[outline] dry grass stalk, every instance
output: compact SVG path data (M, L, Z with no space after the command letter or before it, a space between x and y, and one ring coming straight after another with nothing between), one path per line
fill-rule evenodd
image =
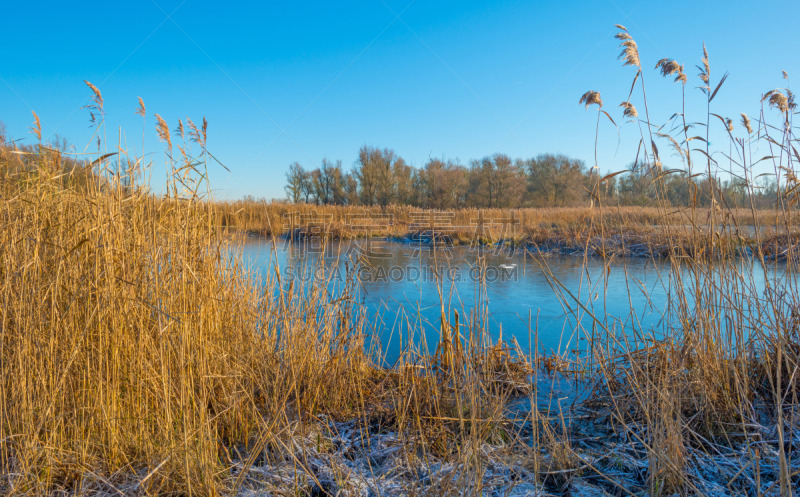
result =
M741 113L741 120L743 127L747 130L748 134L752 134L753 132L750 119L749 118L745 113Z
M626 101L621 103L619 107L623 107L623 116L630 118L635 118L639 115L635 107L632 103Z
M638 46L625 27L621 25L616 25L617 28L622 30L614 36L619 40L622 50L618 58L623 60L623 66L631 65L641 70L641 65L639 55Z
M155 114L156 119L157 121L156 128L159 138L167 144L168 149L172 149L172 145L170 131L166 122L159 114Z
M598 107L602 107L603 103L599 92L593 91L588 91L582 95L579 101L579 105L583 104L587 109L591 105L597 105Z
M700 71L699 76L707 88L710 83L710 66L708 52L706 48L705 43L703 43L703 56L701 62L703 67L697 66Z
M658 61L655 68L660 70L662 76L666 77L675 74L675 82L681 81L680 82L685 85L687 81L687 77L684 71L684 67L672 59L665 58Z
M41 132L41 125L39 117L33 110L32 113L34 118L34 122L33 127L29 128L31 133L32 133L36 136L38 141L41 142L42 137Z
M795 109L796 106L792 92L787 89L782 90L778 89L771 90L764 94L761 100L762 102L767 101L769 105L783 113L787 114Z

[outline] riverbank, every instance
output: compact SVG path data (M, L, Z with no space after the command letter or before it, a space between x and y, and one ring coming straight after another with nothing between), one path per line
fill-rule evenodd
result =
M704 258L710 255L735 255L773 261L784 261L792 258L797 259L800 255L795 249L800 241L800 229L793 229L788 235L779 230L749 226L732 230L725 228L713 231L706 227L633 227L610 229L601 234L589 229L579 232L556 229L545 230L522 237L493 239L472 237L470 232L446 232L442 233L427 231L409 232L398 235L388 235L358 236L327 231L312 227L296 228L290 232L280 232L279 237L293 242L321 244L333 241L358 243L367 240L387 240L431 249L457 247L493 248L497 250L522 251L537 255L650 258L664 260L674 257L683 258ZM251 230L243 233L248 236L268 239L272 236L262 231Z
M514 382L513 394L505 393L482 400L482 414L455 415L446 396L441 397L443 412L416 411L406 425L394 415L412 407L402 400L421 401L411 390L397 391L399 375L414 376L420 386L427 375L434 379L441 394L463 379L440 366L376 370L371 386L378 388L366 399L363 412L346 420L335 414L300 412L291 407L282 415L281 430L256 433L246 442L220 445L218 456L224 469L216 489L224 495L389 496L428 495L541 496L681 495L718 497L734 495L781 496L782 471L791 474L790 486L800 486L800 458L784 456L800 450L800 437L765 403L739 413L740 421L712 427L704 424L715 414L690 410L683 414L691 420L676 433L660 419L649 419L640 411L647 406L641 391L621 383L610 392L606 375L576 377L567 363L559 363L564 372L552 370L554 358L544 358L528 382ZM81 492L100 495L137 494L144 488L160 493L171 487L157 475L168 460L159 465L103 477L94 469L74 483ZM647 361L652 350L636 353L636 359ZM265 417L265 426L275 422Z
M800 216L793 216L791 212L755 211L744 209L729 209L722 218L728 221L709 224L718 214L709 209L638 207L492 209L458 209L446 211L420 210L409 206L361 207L290 204L227 203L221 202L213 205L225 230L269 238L276 237L299 241L310 240L317 244L332 241L377 239L416 244L422 247L442 246L496 247L523 250L542 255L584 255L592 257L628 257L666 259L672 256L697 259L732 254L772 261L798 257L793 248L800 239Z
M378 427L365 427L362 420L339 423L321 419L307 427L303 435L295 434L292 454L272 453L250 468L241 462L233 462L231 475L242 476L242 487L236 495L249 496L268 494L282 495L290 487L305 495L345 495L382 496L458 494L553 497L567 495L577 496L654 495L666 493L662 483L653 484L647 480L653 458L647 443L634 440L650 438L647 430L640 426L631 428L631 433L619 433L603 420L609 414L589 404L564 413L573 427L562 434L566 440L564 452L540 450L535 453L530 443L534 431L529 421L510 419L508 431L518 438L518 443L483 442L469 450L476 461L470 464L429 453L404 436ZM777 426L754 425L750 429L750 436L760 436L758 460L754 463L751 447L744 443L726 444L707 442L705 447L688 446L683 454L689 464L681 468L688 481L681 494L716 497L735 495L780 496L779 475L780 469ZM793 459L788 469L794 474L800 473L800 461ZM790 444L797 450L798 440Z
M697 372L685 370L670 381L676 397L647 396L633 379L648 368L637 366L667 359L671 342L662 342L626 356L616 364L616 374L577 375L574 364L560 362L554 371L552 358L544 358L523 389L504 399L502 410L482 419L462 419L461 430L452 422L447 438L453 445L437 445L435 433L412 430L400 431L383 417L369 415L340 423L322 415L297 424L291 437L295 445L270 448L258 464L232 462L232 473L243 486L237 495L256 495L263 491L280 493L290 486L307 495L443 495L452 493L494 496L696 495L703 496L756 495L770 496L787 495L786 489L800 487L800 459L790 456L800 449L800 438L789 419L798 414L796 403L783 413L770 406L768 377L753 375L754 388L767 396L720 410L721 404L709 412L700 407L705 393L690 385ZM681 398L682 407L675 412L683 421L649 417ZM753 355L746 359L754 371L766 372L770 359ZM787 394L797 388L793 378L785 387ZM658 377L665 371L661 369L650 372ZM792 475L782 483L781 474Z
M539 367L523 390L504 400L502 412L485 419L461 420L481 435L466 434L452 423L448 439L456 445L449 448L433 443L429 433L408 430L400 432L385 417L368 415L339 423L323 415L297 424L291 436L292 445L274 446L259 457L256 465L233 460L231 475L242 485L237 495L255 495L266 491L280 494L290 487L306 495L428 495L459 494L519 496L672 495L724 496L733 495L781 496L780 478L782 463L791 476L791 486L800 486L800 458L782 459L782 455L800 450L800 438L796 434L786 437L781 432L790 426L780 426L768 404L752 405L753 410L736 413L740 420L709 430L710 413L694 411L682 437L663 424L664 420L647 420L640 409L647 407L636 399L642 393L621 382L610 391L606 375L577 378L571 373L553 371L548 358L546 367ZM646 361L667 343L635 353L632 358Z

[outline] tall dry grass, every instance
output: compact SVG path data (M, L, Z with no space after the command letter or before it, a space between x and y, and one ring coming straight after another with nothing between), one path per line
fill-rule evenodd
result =
M640 137L639 164L659 187L676 169L697 171L707 182L713 207L699 216L695 206L683 210L689 220L688 237L668 221L674 214L664 194L657 207L662 233L670 247L689 247L690 258L682 248L665 252L670 271L663 277L670 293L661 335L646 329L620 330L602 310L585 301L582 309L592 317L592 325L583 330L589 341L597 389L586 405L606 417L613 434L648 461L646 489L650 495L704 494L701 460L726 476L727 492L751 495L794 495L800 483L800 471L797 466L800 353L800 294L797 282L796 204L798 199L797 160L793 94L786 88L764 93L759 117L752 121L743 113L741 128L714 112L713 102L728 76L712 74L709 53L703 45L699 88L708 104L699 118L686 115L685 91L681 93L682 108L662 125L649 115L641 57L632 35L622 26L618 26L623 65L635 69L631 89L622 105L624 115L632 120ZM743 179L749 192L757 189L755 179L763 162L779 180L777 208L771 212L730 208L715 181L727 171ZM685 85L687 78L681 64L664 58L655 65L661 74ZM726 239L741 237L743 226L750 226L753 242L745 256L725 243ZM710 149L709 136L714 126L730 139L724 151ZM598 198L597 230L605 230L604 211L615 207L602 205ZM675 157L669 159L659 153L656 138L673 147ZM605 112L598 92L596 96L578 103L597 106L598 117ZM606 271L600 281L590 283L601 289L609 277ZM646 110L642 118L632 105L632 99ZM570 295L565 300L581 303ZM770 155L760 160L766 148Z
M93 156L80 171L61 169L48 149L26 152L24 164L13 162L21 152L5 146L0 161L0 287L0 384L0 492L15 494L86 491L212 494L223 488L234 448L251 446L255 437L277 434L288 412L329 410L344 416L359 410L356 379L368 378L370 362L362 349L360 316L346 296L333 302L325 292L282 291L279 272L259 283L235 259L216 227L215 214L203 200L204 132L190 124L196 139L194 156L188 139L165 152L170 177L168 196L156 198L136 183L143 171L112 172L113 154ZM102 96L94 87L94 118L102 124ZM169 143L170 131L160 126L159 135Z
M571 254L587 252L591 255L637 256L667 259L672 251L686 256L711 250L710 242L736 253L763 252L770 257L785 258L789 240L797 236L799 215L776 222L775 210L726 208L722 219L717 219L718 210L695 206L675 207L665 203L642 207L612 205L603 207L496 209L465 208L449 210L436 210L398 205L378 207L296 204L248 200L214 203L221 225L229 232L244 232L263 237L324 238L334 240L374 237L426 241L436 238L455 245L508 245L534 252ZM708 233L715 233L719 240L712 241Z
M62 167L61 154L42 145L20 150L9 143L0 145L0 358L0 492L5 494L104 493L213 495L238 491L249 482L249 468L279 459L307 469L311 463L294 449L322 419L363 419L367 430L376 423L400 430L410 445L448 457L476 450L480 440L497 435L499 421L503 400L517 387L494 377L524 377L527 371L502 348L488 348L489 340L464 350L448 343L439 355L410 351L404 368L384 370L365 339L371 328L358 302L358 282L352 277L333 295L325 282L302 283L285 279L277 265L265 278L243 265L229 236L222 230L219 210L208 195L206 129L189 120L174 132L157 116L157 134L165 146L163 159L168 179L166 196L151 195L147 179L158 166L124 154L120 143L108 153L104 142L90 158L71 158L71 167ZM101 136L104 121L102 93L92 85L92 120ZM299 481L293 487L298 493L309 489ZM477 325L465 319L454 328ZM444 316L441 329L451 329ZM146 115L142 101L138 114Z
M506 224L514 225L513 237L524 242L526 234L537 230L550 233L558 229L588 229L593 226L592 219L599 213L590 207L567 207L507 209L463 208L448 210L425 209L411 206L391 205L383 207L297 204L251 200L215 201L223 227L269 236L287 235L292 228L304 228L313 223L324 225L334 239L363 236L367 231L361 226L369 221L373 228L368 232L375 236L403 237L411 234L418 225L432 221L442 229L453 229L458 232L471 233L483 222L485 227L499 233ZM678 227L707 227L711 210L707 208L694 208L670 207L665 214L662 206L637 207L612 205L602 211L603 222L606 226L634 233L667 224ZM766 229L775 223L775 210L733 208L726 210L732 217L745 223L743 227L759 226ZM792 218L792 225L796 226L797 220Z

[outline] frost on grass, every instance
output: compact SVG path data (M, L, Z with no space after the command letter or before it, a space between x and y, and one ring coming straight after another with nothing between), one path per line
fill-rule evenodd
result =
M464 495L502 496L591 496L641 494L674 495L654 473L658 469L652 453L652 434L643 426L631 422L623 431L608 422L610 411L593 404L585 391L570 392L559 404L546 391L536 403L540 420L533 424L530 400L519 399L507 412L510 422L507 437L499 437L496 442L451 440L455 450L445 456L410 435L387 430L360 420L334 422L323 417L287 437L292 442L268 444L255 464L247 470L237 494L243 496L270 495L365 496ZM745 443L735 437L688 446L684 455L683 478L680 494L715 496L742 495L780 495L777 432L776 426L754 425ZM795 436L784 441L786 451L800 450L800 437ZM800 474L800 461L790 459L789 474ZM246 465L236 462L231 477L238 477ZM554 437L545 444L541 435L548 426ZM555 383L558 395L565 393L564 383ZM758 463L754 464L754 451L758 452Z

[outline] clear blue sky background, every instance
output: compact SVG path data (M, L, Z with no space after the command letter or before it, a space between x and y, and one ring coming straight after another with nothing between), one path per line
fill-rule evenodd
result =
M595 115L576 104L585 90L599 90L622 131L601 123L599 161L601 171L616 171L634 160L639 135L632 123L623 124L618 104L625 99L635 70L620 65L614 23L625 24L639 44L653 121L662 121L680 109L680 87L657 76L652 69L658 59L670 56L685 64L690 78L690 114L703 118L697 70L704 40L710 51L713 81L729 70L730 77L714 103L716 111L738 121L739 111L758 116L760 95L768 89L786 86L780 70L800 78L800 36L796 27L800 3L793 0L754 2L643 1L601 0L594 2L376 0L345 2L203 2L191 0L157 0L137 2L5 2L0 37L0 116L10 137L30 143L31 109L41 116L45 140L59 133L83 151L90 139L85 78L100 87L105 100L109 141L115 142L120 126L131 149L141 150L142 121L135 115L137 96L144 98L148 112L144 149L159 150L152 113L160 113L174 129L179 117L209 121L209 149L232 169L213 168L212 181L218 198L236 198L246 194L269 198L283 196L284 172L295 159L308 168L317 167L324 156L352 166L360 145L390 147L412 164L421 167L430 155L463 162L501 151L515 158L548 152L569 154L593 164Z

